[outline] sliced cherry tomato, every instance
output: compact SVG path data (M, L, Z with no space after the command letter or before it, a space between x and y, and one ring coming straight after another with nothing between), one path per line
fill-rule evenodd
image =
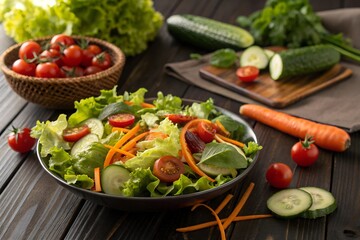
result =
M83 52L79 45L72 45L64 49L62 61L63 61L64 65L73 67L78 66L82 63L83 56Z
M126 127L132 125L135 121L135 116L131 114L127 113L120 113L118 114L112 115L108 117L109 124L114 127Z
M86 125L82 125L78 127L68 128L67 128L64 130L62 135L64 140L68 142L75 142L77 141L91 132L90 128Z
M251 66L245 66L237 69L236 74L241 81L246 82L251 82L255 80L258 76L259 74L259 70L257 67Z
M179 114L168 114L165 116L169 118L168 119L174 123L181 124L185 124L190 121L196 118L197 117L185 115Z
M29 63L22 59L18 59L13 63L12 67L12 70L17 73L28 76L35 76L36 64L32 63Z
M29 128L25 128L21 129L14 128L7 138L8 144L13 150L18 152L23 153L30 151L36 143L36 139L32 138L30 135L31 130Z
M61 73L60 69L56 63L50 62L44 62L46 63L41 63L36 66L35 76L37 77L50 78L56 78L61 77Z
M173 156L163 156L155 161L153 169L153 174L157 177L158 177L160 181L164 182L169 183L173 182L179 179L181 174L183 174L185 171L184 163L179 159Z
M99 67L105 70L105 69L109 68L112 64L112 62L110 54L106 52L101 52L101 53L94 56L92 60L92 65L95 66Z
M310 137L306 136L304 140L305 141L300 141L293 145L292 149L291 150L291 156L293 160L293 161L297 163L297 165L304 167L307 167L313 164L317 161L319 155L319 151L317 147L314 143L311 136Z
M20 59L28 60L32 60L34 59L40 54L41 50L41 46L37 42L31 41L27 41L21 45L19 50L19 54L18 54Z
M63 34L60 34L53 36L50 41L51 48L55 49L59 51L62 48L68 47L69 46L75 44L75 43L74 39L70 36Z
M84 75L88 75L97 73L102 71L103 69L100 68L96 66L90 66L86 67L84 71Z
M289 166L283 163L272 163L267 170L266 174L266 178L269 184L274 187L277 188L285 188L289 186L291 182L293 175L293 173Z
M197 126L197 130L196 130L199 137L206 143L208 143L214 140L215 136L216 130L212 124L204 121L201 121Z

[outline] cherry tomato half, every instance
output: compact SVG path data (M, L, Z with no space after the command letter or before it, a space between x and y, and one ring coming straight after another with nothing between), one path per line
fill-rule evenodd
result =
M300 141L293 145L292 149L291 150L291 156L294 162L298 163L296 164L303 167L307 167L315 163L318 158L319 154L319 151L317 147L312 140L312 137L305 137L305 141Z
M274 187L277 188L285 188L289 186L292 180L293 174L293 173L289 166L283 163L272 163L267 170L266 174L266 178L269 184Z
M35 76L36 64L32 63L28 63L24 60L22 59L18 59L13 63L12 68L12 70L17 73L28 76Z
M206 143L208 143L214 140L215 136L216 130L212 124L204 121L201 121L197 126L197 130L196 130L199 137Z
M68 128L64 129L63 132L62 136L65 141L70 142L75 142L77 141L91 132L90 128L86 125L82 125L78 127Z
M255 80L258 76L259 74L259 70L257 67L251 66L245 66L237 69L236 74L241 81L246 82L251 82Z
M179 114L168 114L165 116L169 118L168 119L174 123L181 124L185 124L190 121L196 118L197 117L185 115Z
M29 128L25 128L21 129L14 128L12 132L8 135L7 142L8 140L8 145L15 151L22 153L24 153L30 151L35 144L36 140L37 139L32 138L30 135L31 130Z
M175 181L179 179L181 174L183 174L185 171L184 163L179 159L175 157L171 156L163 156L155 161L153 169L153 174L157 177L158 177L160 181L170 183Z
M120 113L118 114L112 115L108 117L109 124L114 127L126 127L132 125L135 121L135 116L131 114L127 113Z
M20 46L19 53L19 58L22 59L27 60L31 60L37 57L41 51L41 47L37 42L31 41L27 41Z

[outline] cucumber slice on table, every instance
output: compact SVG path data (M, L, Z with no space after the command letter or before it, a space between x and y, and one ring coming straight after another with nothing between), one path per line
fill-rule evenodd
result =
M89 133L91 134L88 134L76 142L73 146L71 150L71 155L74 156L83 151L88 147L91 143L99 141L99 136L93 133Z
M124 183L125 182L130 179L130 172L124 167L120 165L110 165L108 166L102 170L101 175L101 182L102 190L104 193L116 195L122 195L121 189Z
M258 68L259 69L264 69L268 66L269 60L269 59L265 52L263 48L254 45L254 46L249 47L245 50L243 52L240 57L240 65L241 67L246 66L254 66Z
M103 126L102 121L96 118L89 118L81 123L81 124L85 124L90 128L91 132L92 133L96 134L101 139L104 133L104 124Z
M272 195L267 201L267 206L271 212L272 212L277 216L284 218L291 218L296 217L300 215L311 207L313 202L312 197L309 193L303 190L299 189L286 189L278 192Z
M307 218L314 219L320 217L322 217L331 213L337 208L337 204L335 199L333 195L328 191L327 190L316 187L302 187L300 189L310 193L313 199L313 203L311 207L308 210L301 214L302 217Z

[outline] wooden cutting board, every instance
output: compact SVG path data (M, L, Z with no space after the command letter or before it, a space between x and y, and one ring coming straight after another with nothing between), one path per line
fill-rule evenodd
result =
M213 82L248 97L275 108L283 108L321 90L340 81L342 81L351 76L352 71L339 63L328 70L314 74L289 78L275 81L269 75L268 71L264 71L253 83L246 83L239 81L235 73L236 68L227 69L214 67L210 65L205 66L200 69L200 76L205 79Z

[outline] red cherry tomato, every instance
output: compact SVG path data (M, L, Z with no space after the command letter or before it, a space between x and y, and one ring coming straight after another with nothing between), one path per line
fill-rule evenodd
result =
M291 150L291 156L294 162L296 162L299 166L306 167L307 167L315 163L318 158L319 154L319 151L317 147L312 140L312 137L305 137L305 141L300 141L293 145L292 149Z
M94 44L90 44L86 49L93 53L94 55L98 55L99 54L103 51L102 50L98 45Z
M216 130L212 124L204 121L202 121L198 124L197 129L197 133L200 138L206 143L208 143L214 140L215 136Z
M73 67L78 66L82 63L83 56L83 52L79 45L72 45L64 49L62 61L63 61L64 65Z
M14 128L12 132L8 135L7 142L8 140L8 145L15 151L22 153L24 153L30 151L33 147L35 145L36 139L32 138L30 135L31 130L28 128L18 129Z
M112 62L110 54L106 52L101 52L101 53L94 56L92 60L92 65L95 66L99 67L105 70L105 69L109 68L112 64Z
M56 63L50 62L44 62L46 63L41 63L37 65L36 69L35 74L36 77L49 78L56 78L61 77L61 73L60 69Z
M28 76L35 76L36 64L32 63L29 63L22 59L18 59L13 63L12 67L12 70L17 73Z
M31 41L27 41L21 45L19 50L19 54L18 54L20 59L29 60L31 60L35 58L39 55L41 51L41 47L37 42Z
M86 67L91 66L92 62L92 60L95 55L94 53L87 49L83 49L82 52L82 57L83 55L82 59L81 66Z
M40 62L53 62L57 64L58 66L62 66L62 58L61 54L58 50L54 49L50 49L48 50L44 50L39 56Z
M132 125L135 121L135 116L131 114L127 113L120 113L118 114L112 115L108 117L109 124L114 127L126 127Z
M61 72L63 77L79 77L84 76L84 69L78 66L76 67L62 66L61 68Z
M90 66L86 67L84 71L84 75L87 75L94 74L103 70L103 69L100 68L96 66Z
M90 128L86 125L82 125L82 126L72 128L68 128L64 130L62 135L64 140L68 142L75 142L77 141L91 132Z
M185 115L179 114L167 114L166 116L168 119L174 123L181 124L185 124L190 121L196 118L197 117Z
M255 80L258 76L259 74L259 70L257 67L251 66L245 66L237 69L236 74L241 81L246 82L251 82Z
M53 36L50 41L50 44L51 48L55 49L59 51L62 48L68 47L69 46L75 44L75 43L74 39L70 36L63 34L59 34L54 36Z
M293 175L293 173L289 166L283 163L272 163L267 170L266 174L266 178L269 184L274 187L277 188L285 188L289 186L291 182Z
M179 179L181 174L185 173L184 163L179 159L175 157L171 156L163 156L155 161L153 168L153 174L157 177L158 177L160 181L164 182L169 183L173 182Z

